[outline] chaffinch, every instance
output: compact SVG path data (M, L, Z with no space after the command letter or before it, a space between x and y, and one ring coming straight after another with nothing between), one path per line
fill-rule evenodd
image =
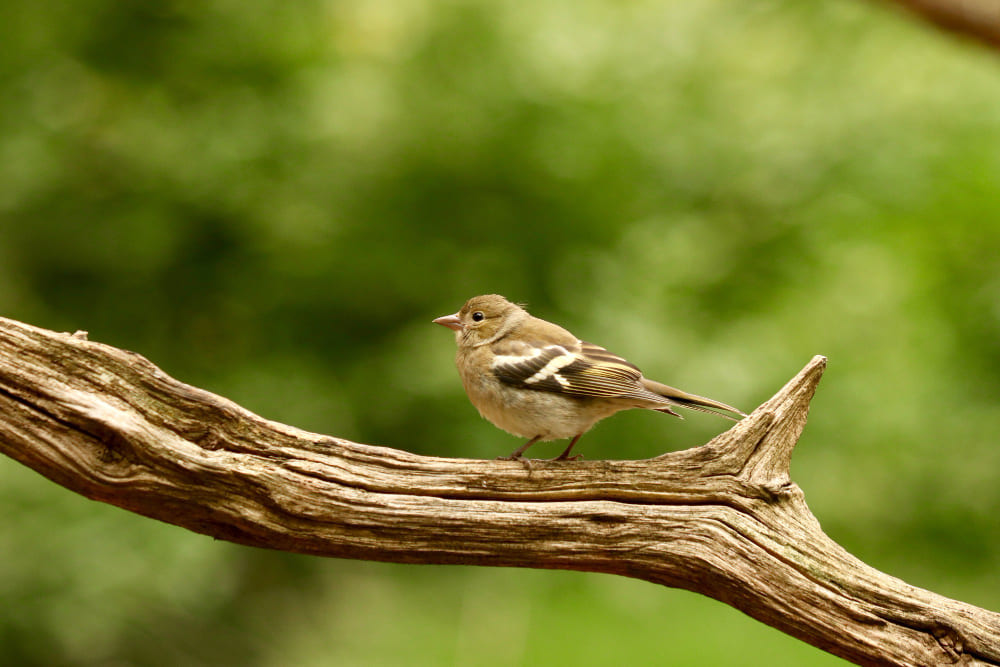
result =
M680 417L672 408L678 406L719 415L736 421L746 414L732 406L686 392L645 378L635 365L597 345L582 341L562 327L531 315L523 308L498 295L485 295L470 298L457 313L437 318L433 322L455 330L457 346L456 364L468 397L483 417L507 432L530 440L504 459L525 461L524 452L538 441L572 438L565 450L553 460L576 459L569 454L581 436L599 421L619 411L634 408L650 409Z

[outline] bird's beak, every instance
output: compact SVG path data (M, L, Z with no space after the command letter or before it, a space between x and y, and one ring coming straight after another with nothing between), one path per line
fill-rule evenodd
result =
M433 320L433 322L459 332L463 328L458 313L440 317Z

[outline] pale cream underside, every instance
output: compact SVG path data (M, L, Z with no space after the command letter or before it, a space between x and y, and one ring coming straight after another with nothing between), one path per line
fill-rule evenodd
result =
M512 387L488 375L478 375L468 376L462 373L462 380L470 400L482 416L498 427L512 434L527 438L539 436L541 440L553 440L573 437L590 429L596 422L621 410L636 407L625 401L574 399L557 393Z

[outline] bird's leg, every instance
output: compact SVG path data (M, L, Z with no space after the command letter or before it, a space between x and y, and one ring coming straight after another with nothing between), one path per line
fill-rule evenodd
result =
M569 456L570 452L583 434L582 432L573 438L565 450L558 456L549 460L553 461L572 460L576 460L582 457L583 455Z
M497 457L497 460L525 460L523 453L540 439L540 435L532 438L526 443L511 454L507 456L503 456Z

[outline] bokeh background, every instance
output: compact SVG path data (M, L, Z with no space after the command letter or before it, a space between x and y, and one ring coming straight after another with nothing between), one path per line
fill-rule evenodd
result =
M639 363L650 376L751 410L818 353L830 358L792 473L827 532L860 558L911 583L991 609L1000 609L1000 67L996 55L883 6L858 0L805 1L387 0L40 1L0 3L0 314L140 352L181 380L221 393L266 417L316 431L432 455L494 457L519 443L480 419L459 388L450 333L428 323L479 292L500 292ZM390 565L314 558L239 547L86 501L5 458L0 464L0 663L12 665L649 665L844 664L716 601L623 578L566 572ZM728 424L696 413L683 422L636 411L602 423L580 443L587 458L644 458L702 443ZM565 443L538 446L537 455L555 455Z

